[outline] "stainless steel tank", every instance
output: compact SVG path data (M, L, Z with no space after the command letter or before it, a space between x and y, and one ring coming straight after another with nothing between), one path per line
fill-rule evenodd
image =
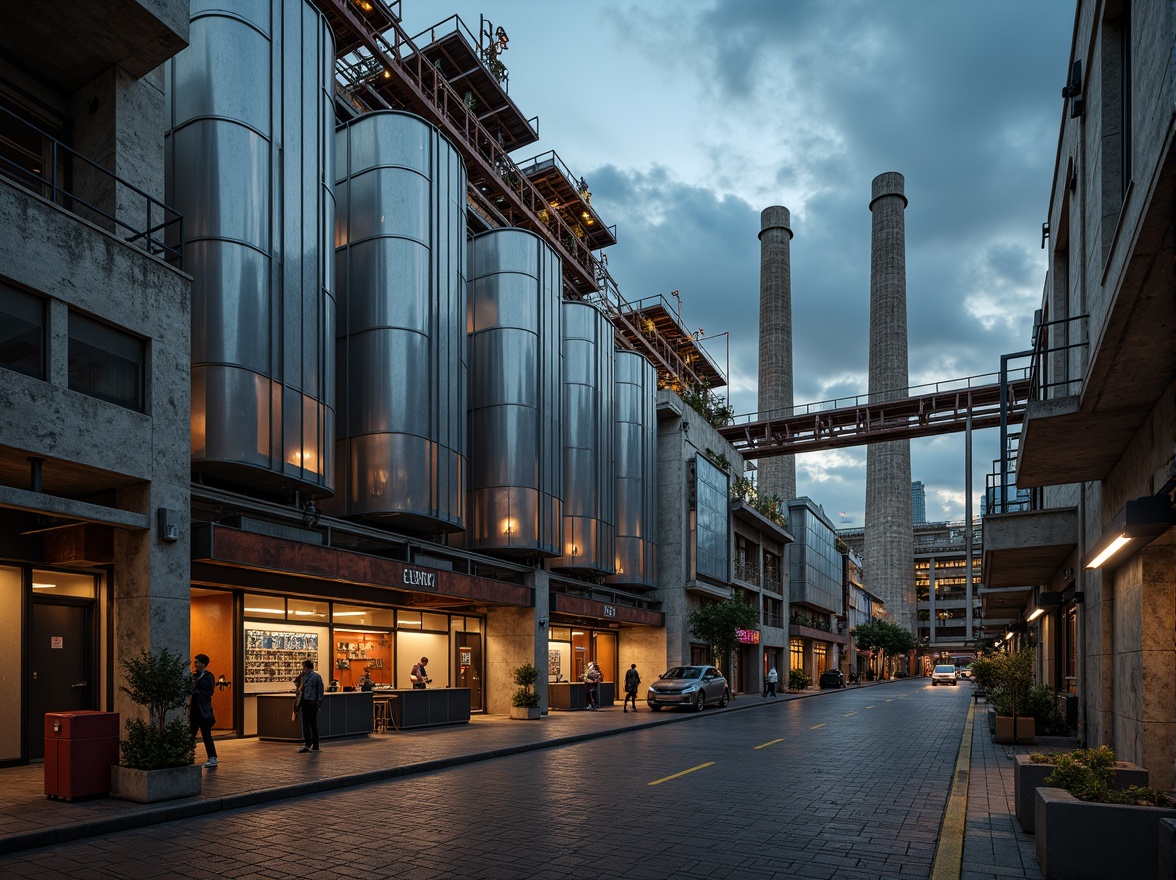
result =
M561 555L561 505L563 494L560 336L561 268L557 253L534 234L515 227L490 230L471 239L469 247L469 497L467 542L470 549L521 557Z
M192 275L192 469L235 483L281 492L299 488L313 495L329 495L333 487L330 444L334 436L334 195L333 38L325 20L312 4L298 0L258 0L244 5L193 0L189 46L166 65L167 131L165 140L167 200L185 216L185 267Z
M657 370L644 356L632 351L617 351L615 355L615 419L616 527L615 574L606 579L610 584L656 587L657 547L656 539L657 519L657 423L656 418Z
M563 456L564 478L562 556L550 562L553 569L613 573L615 565L616 486L613 456L615 438L614 387L615 330L609 320L594 306L579 302L566 302L562 305L563 403Z
M322 507L329 514L392 522L401 530L432 532L464 529L467 395L465 165L460 155L432 124L414 115L392 111L367 114L337 129L336 146L338 158L336 252L338 304L338 430L335 461L340 471L339 493Z

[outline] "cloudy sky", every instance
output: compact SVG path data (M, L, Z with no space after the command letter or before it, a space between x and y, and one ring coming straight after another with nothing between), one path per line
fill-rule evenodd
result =
M981 4L935 0L644 0L618 3L587 0L402 0L404 27L412 35L454 12L476 33L481 15L507 31L511 96L527 116L538 116L541 142L514 155L517 162L551 149L590 184L595 208L616 231L618 244L607 250L610 270L627 301L680 290L683 324L712 338L703 343L722 370L730 363L730 400L738 414L756 411L760 211L774 204L790 209L795 403L804 404L867 391L871 180L882 171L905 175L909 365L911 386L996 372L1001 354L1026 349L1046 270L1041 241L1060 124L1074 13L1073 0L990 0ZM818 501L836 524L861 527L865 508L865 447L797 457L798 492ZM926 483L928 520L963 520L965 487L963 434L911 441L912 478ZM974 515L999 446L996 429L975 433L973 449Z

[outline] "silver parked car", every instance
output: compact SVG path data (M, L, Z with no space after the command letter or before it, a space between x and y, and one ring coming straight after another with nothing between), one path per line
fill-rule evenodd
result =
M942 683L957 686L958 680L955 666L950 664L935 665L931 678L932 687Z
M652 710L659 710L664 706L689 706L700 712L708 705L716 704L720 707L726 706L731 696L725 677L714 666L677 666L668 670L650 685L647 696L647 703Z

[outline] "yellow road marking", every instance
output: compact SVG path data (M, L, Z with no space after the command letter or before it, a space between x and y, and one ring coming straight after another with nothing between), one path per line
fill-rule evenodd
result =
M870 706L864 707L867 709L871 709L876 707L872 705Z
M856 710L855 712L846 713L844 717L849 717L853 715L857 714Z
M768 742L761 745L755 746L754 749L758 750L777 743L785 741L782 737Z
M961 874L967 806L970 766L975 707L975 702L969 708L965 723L951 788L945 809L943 822L929 880L958 880Z
M826 723L821 723L810 728L810 729L815 730L820 728L826 726Z
M713 765L715 762L711 761L688 769L680 772L648 783L649 786L657 785L705 768Z

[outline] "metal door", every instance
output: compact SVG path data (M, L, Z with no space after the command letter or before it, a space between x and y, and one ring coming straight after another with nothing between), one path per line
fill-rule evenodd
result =
M28 754L31 760L44 757L44 715L48 713L94 709L93 698L96 689L92 673L93 654L91 628L92 603L60 604L34 600L32 611L32 637L28 654L28 716L26 720Z
M482 638L480 633L461 632L457 634L456 653L456 667L458 671L456 678L456 688L470 688L471 711L481 711L483 706L481 669L483 660L482 655Z

